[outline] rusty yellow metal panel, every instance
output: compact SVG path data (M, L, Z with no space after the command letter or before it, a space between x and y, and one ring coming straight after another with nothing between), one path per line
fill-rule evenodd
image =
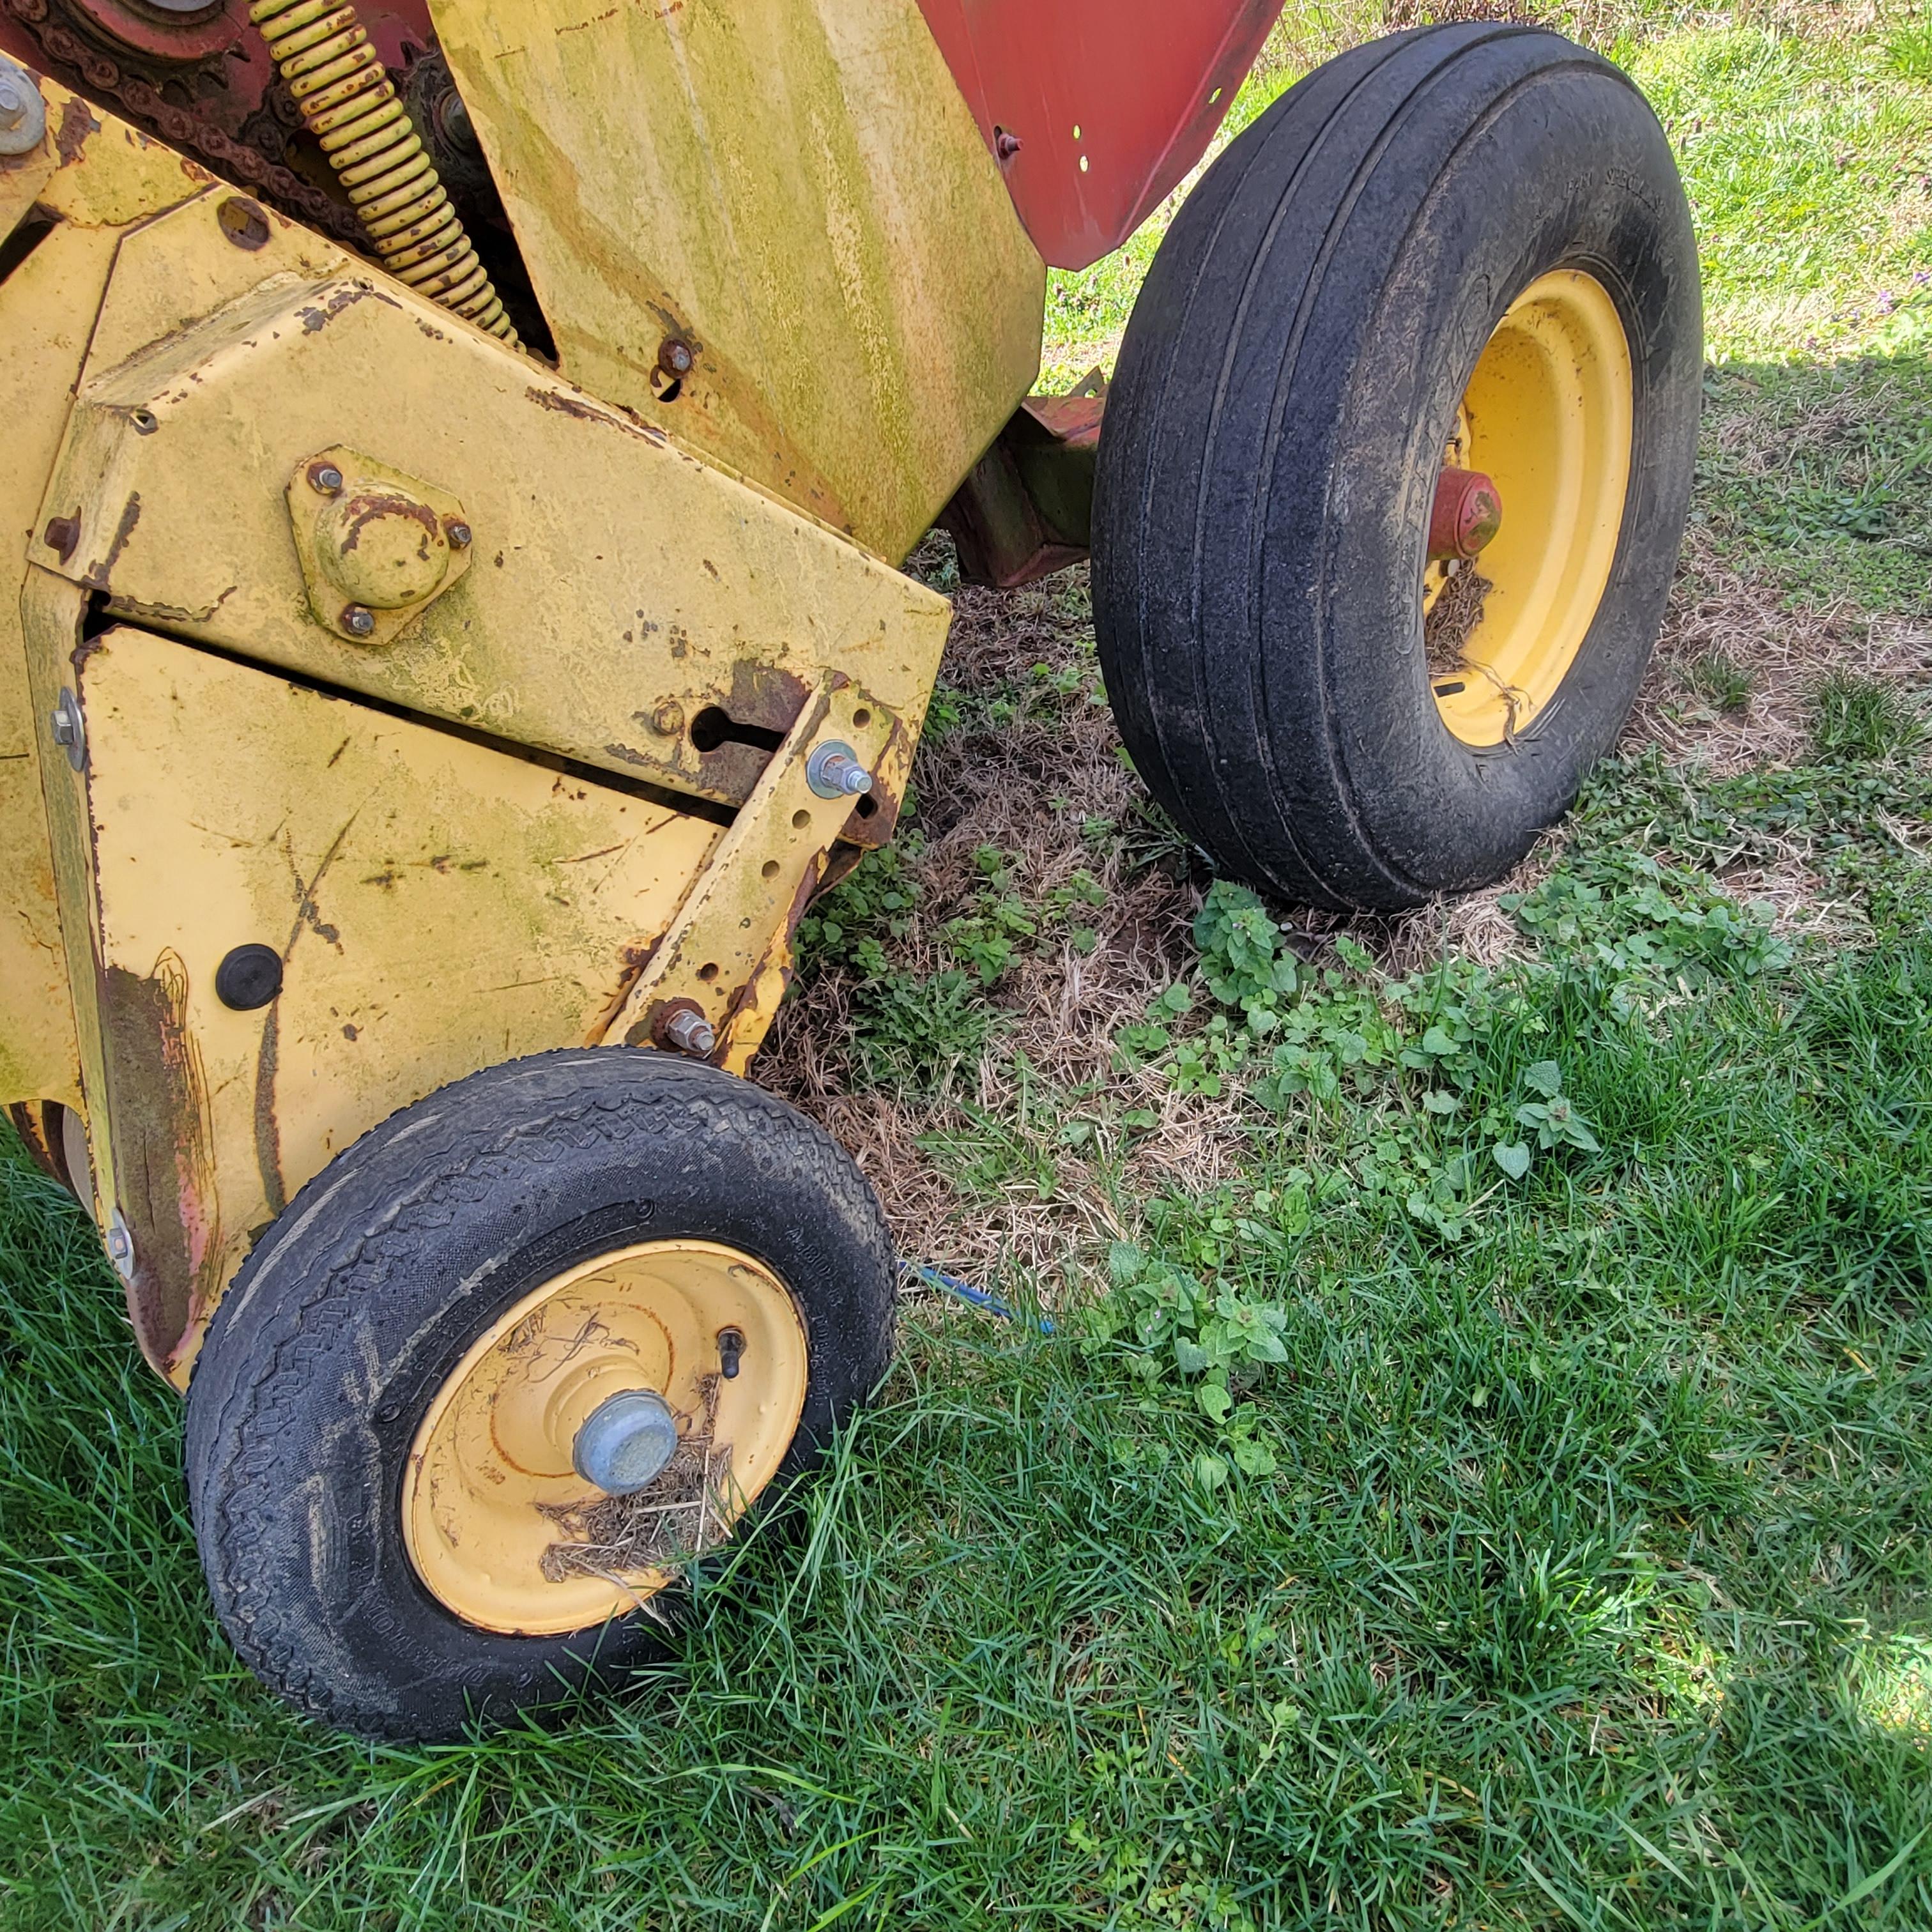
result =
M433 0L432 15L504 199L568 375L896 560L910 549L1032 384L1038 365L1045 272L915 0L681 0L680 5L609 6L602 0Z
M90 644L76 677L87 736L86 791L97 872L109 1163L101 1192L132 1238L137 1320L146 1345L180 1378L206 1313L256 1232L335 1152L400 1106L483 1065L598 1036L721 835L714 824L421 724L332 699L207 652L124 626ZM233 1010L216 994L217 968L237 947L262 945L281 963L280 994L256 1010Z
M209 195L128 235L100 321L118 364L91 360L32 556L108 598L116 611L416 711L723 803L742 803L827 667L837 667L916 734L950 614L944 600L835 535L378 275L361 272L305 280L279 241L245 255L228 240ZM290 482L320 452L346 446L460 500L473 531L472 566L393 635L364 646L321 622L311 604L290 522ZM145 346L141 323L166 280L234 291L224 307ZM707 740L707 712L731 727Z
M32 698L20 622L28 542L68 422L75 388L94 337L95 321L121 240L120 223L139 220L206 190L210 177L195 164L95 111L52 81L40 82L48 113L48 139L14 176L0 171L0 231L33 203L53 224L0 285L0 422L5 425L5 460L0 462L0 878L7 881L6 904L0 908L0 1102L42 1098L75 1105L80 1098L78 1046L62 940L40 763L50 746L45 712Z

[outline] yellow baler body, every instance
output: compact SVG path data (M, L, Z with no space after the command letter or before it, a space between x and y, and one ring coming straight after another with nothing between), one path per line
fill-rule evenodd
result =
M905 33L911 2L766 7L761 33L794 33L797 60L692 34L691 60L666 61L640 26L588 59L499 47L506 17L462 1L436 10L456 67L524 62L532 104L477 84L478 116L555 326L564 374L485 334L49 80L45 142L0 166L0 224L37 229L0 282L0 572L1 1100L92 1200L149 1359L184 1384L210 1313L255 1238L335 1152L397 1108L466 1072L536 1050L605 1042L657 1045L667 1012L694 1007L716 1030L718 1064L742 1072L784 990L796 921L831 865L890 836L950 620L945 601L892 567L1029 386L1037 362L1040 272L964 107L912 123L853 63L884 45L905 86L926 86L938 52ZM688 410L640 387L631 349L674 326L700 349ZM224 960L251 946L280 961L280 993L238 1006L216 990ZM896 254L902 228L950 211L985 225L986 246ZM756 114L824 160L805 184L752 165ZM869 797L822 796L808 754L837 743L874 775ZM364 583L372 554L403 573L359 636L341 586ZM832 304L817 382L797 333L775 332L790 305ZM538 152L538 108L572 156ZM690 201L629 207L647 182Z

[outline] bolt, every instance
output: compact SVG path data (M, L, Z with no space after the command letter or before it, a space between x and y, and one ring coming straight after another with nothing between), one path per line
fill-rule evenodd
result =
M40 146L46 134L46 106L36 84L24 68L0 56L0 156L25 154Z
M719 1355L722 1376L726 1379L733 1379L737 1376L746 1345L743 1334L734 1328L728 1327L718 1331L716 1340Z
M76 772L84 769L86 760L86 742L84 718L74 692L63 688L50 718L50 732L55 742L64 748L70 766Z
M104 1234L104 1246L112 1263L124 1278L132 1275L135 1250L130 1234L121 1211L115 1210Z
M994 132L994 150L997 159L1002 163L1010 161L1021 152L1022 146L1020 138L1003 128L996 128Z
M665 1043L692 1057L706 1058L716 1048L716 1030L702 1012L692 1006L686 1006L667 1015L660 1029Z
M446 533L448 544L453 550L466 549L472 541L472 532L470 526L460 520L454 520L447 524Z
M829 800L869 794L874 784L872 774L860 764L850 746L832 741L818 746L808 756L806 770L808 785L815 795Z
M376 626L373 613L364 606L352 604L344 608L340 620L342 628L352 636L359 638L366 638L372 635Z
M680 379L689 373L695 364L694 352L691 344L680 337L672 336L665 338L661 344L657 358L659 367L666 375Z
M674 737L683 730L685 719L682 706L674 700L665 700L656 707L651 715L650 722L653 729L662 736Z
M340 470L332 464L319 461L310 465L308 472L308 479L310 484L319 494L332 496L339 494L344 487L344 480Z
M578 1431L572 1445L572 1461L578 1474L586 1481L610 1495L632 1494L648 1486L670 1462L679 1444L676 1419L663 1397L652 1390L632 1390L611 1395L598 1406Z

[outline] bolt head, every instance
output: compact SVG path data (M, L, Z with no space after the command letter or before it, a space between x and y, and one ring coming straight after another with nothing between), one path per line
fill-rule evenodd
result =
M28 154L40 146L46 133L46 106L34 80L24 68L0 56L0 156L15 156Z
M356 638L367 638L372 635L376 627L374 614L370 610L360 605L351 604L345 608L341 615L340 621L343 628Z
M659 367L668 376L680 377L688 374L694 364L694 356L691 345L682 338L674 336L665 338L661 345L658 358Z
M572 1462L580 1478L610 1495L632 1494L645 1488L668 1467L678 1446L676 1418L662 1396L651 1390L623 1390L604 1400L578 1430L572 1446Z
M320 463L311 466L309 472L309 480L312 487L320 494L332 496L339 494L345 485L342 472L332 464Z
M473 541L473 534L470 526L459 520L447 524L446 534L449 545L454 550L467 548Z

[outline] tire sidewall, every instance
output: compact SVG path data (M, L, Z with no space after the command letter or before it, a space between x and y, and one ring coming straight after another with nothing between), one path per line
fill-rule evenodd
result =
M1665 139L1650 113L1630 114L1630 85L1606 64L1580 56L1575 64L1541 70L1498 105L1444 169L1400 254L1341 401L1336 445L1354 459L1338 465L1319 580L1326 606L1315 618L1334 639L1322 654L1326 713L1364 832L1391 872L1423 895L1487 879L1508 868L1538 832L1569 806L1592 765L1608 750L1634 700L1656 634L1686 512L1693 468L1702 357L1695 246ZM1568 675L1538 716L1505 745L1472 748L1444 724L1430 686L1419 608L1430 501L1459 399L1504 311L1544 273L1580 269L1600 282L1618 308L1632 360L1634 418L1630 480L1616 555L1600 604ZM1387 782L1391 769L1412 774L1406 784Z
M224 1300L190 1388L190 1473L198 1534L218 1604L244 1654L303 1706L374 1734L433 1738L557 1699L578 1684L662 1654L669 1597L590 1630L519 1637L467 1624L427 1590L410 1557L402 1526L410 1450L428 1408L479 1336L545 1281L589 1259L645 1241L697 1238L740 1249L784 1284L806 1330L811 1367L798 1430L747 1522L770 1508L884 1372L878 1298L891 1294L890 1250L878 1217L828 1211L824 1192L788 1154L794 1133L818 1131L741 1081L649 1054L605 1048L574 1056L579 1078L621 1074L623 1060L678 1089L678 1134L643 1132L619 1078L604 1105L575 1104L559 1120L557 1082L534 1060L487 1070L418 1106L478 1100L479 1084L520 1112L488 1136L435 1132L430 1158L410 1144L412 1109L355 1144L290 1204ZM410 1171L378 1218L362 1218L384 1168ZM228 1558L238 1512L252 1544L244 1564ZM778 1114L790 1132L747 1132Z

